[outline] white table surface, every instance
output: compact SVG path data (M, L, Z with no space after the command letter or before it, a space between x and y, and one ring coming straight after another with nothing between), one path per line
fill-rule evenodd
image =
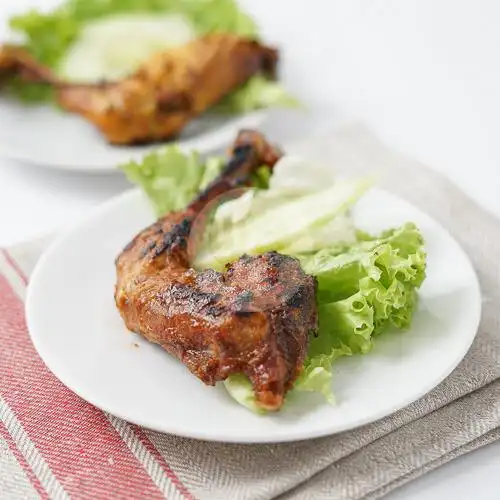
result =
M288 87L310 105L311 113L307 119L275 114L263 129L278 142L293 140L337 122L345 115L361 118L392 146L414 156L449 176L488 210L500 215L500 140L500 65L498 57L500 42L500 2L492 0L379 0L370 2L358 0L242 0L243 4L258 20L267 39L281 47L284 57L282 75ZM127 181L116 175L91 177L61 172L0 159L0 247L69 225L91 207L128 187ZM495 443L444 466L401 488L390 496L393 500L431 500L438 498L498 500L500 488L500 443ZM29 6L46 6L55 0L0 0L0 20ZM0 24L0 41L6 33Z

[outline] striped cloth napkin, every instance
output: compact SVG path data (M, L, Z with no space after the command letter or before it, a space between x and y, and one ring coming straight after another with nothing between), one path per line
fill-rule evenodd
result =
M484 212L448 181L414 162L390 152L360 126L350 126L334 134L311 140L294 150L356 173L375 169L384 173L383 185L424 209L448 228L471 257L479 275L484 296L483 315L479 334L462 364L437 388L417 402L389 417L356 430L317 440L275 445L232 445L190 440L147 430L100 411L71 392L54 377L37 355L26 329L23 300L30 273L48 241L41 240L0 252L0 498L5 500L38 498L113 499L231 499L252 500L276 498L289 499L344 499L377 498L404 483L468 451L500 438L500 337L499 333L500 297L499 285L500 222Z

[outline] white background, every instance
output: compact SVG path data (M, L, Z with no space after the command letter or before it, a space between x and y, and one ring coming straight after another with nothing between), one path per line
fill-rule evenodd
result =
M267 40L278 45L283 54L282 76L289 88L308 104L311 111L306 119L276 114L265 126L265 130L277 141L293 140L337 122L346 114L361 118L392 146L414 156L448 175L480 203L500 216L500 139L500 28L500 1L493 0L242 0L243 5L258 19ZM116 175L91 177L55 171L0 159L0 245L10 244L70 224L95 204L127 188L127 181ZM496 443L455 461L402 488L390 496L394 500L429 500L440 498L498 500L500 488L500 443ZM54 0L0 0L0 20L29 6L51 5ZM4 26L0 23L0 40L4 38Z

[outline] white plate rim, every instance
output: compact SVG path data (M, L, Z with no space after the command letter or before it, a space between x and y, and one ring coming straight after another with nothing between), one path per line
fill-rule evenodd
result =
M180 139L167 142L144 146L143 151L132 150L127 160L137 160L152 151L158 150L171 145L175 145L187 152L194 150L202 154L206 154L216 151L232 141L237 130L244 128L259 128L266 118L269 109L260 109L248 113L236 115L229 115L227 121L223 124L199 135L185 139ZM93 175L121 174L121 171L116 164L112 165L107 162L95 163L91 166L83 162L78 162L78 158L75 158L75 162L70 164L63 161L46 160L34 157L25 150L14 148L0 139L0 156L13 161L55 170L77 173L85 173Z
M25 307L25 314L29 335L39 355L53 375L57 378L70 390L89 403L105 412L109 413L126 421L154 431L162 432L182 437L212 442L243 444L255 444L297 442L329 436L356 429L365 425L376 422L405 408L427 394L444 381L457 367L467 354L478 332L482 311L481 289L477 273L468 255L452 235L438 222L425 211L400 196L383 189L377 188L372 188L411 205L427 217L448 237L453 241L471 272L471 286L477 299L471 306L471 322L476 326L470 329L470 334L463 349L440 375L440 376L422 387L418 394L413 394L404 401L367 418L359 418L355 423L337 427L333 430L327 427L318 432L308 432L294 433L276 438L270 435L258 439L250 438L229 438L223 433L206 433L195 430L183 431L166 425L161 428L152 428L146 420L139 418L131 419L111 409L105 405L92 403L92 398L82 392L70 381L71 377L66 375L59 376L47 361L50 356L44 350L41 343L37 337L30 313L33 295L31 284L36 282L45 264L70 235L79 230L80 226L90 223L104 211L122 203L126 200L142 194L139 189L135 188L114 197L91 210L84 218L50 244L38 261L31 275L26 294Z

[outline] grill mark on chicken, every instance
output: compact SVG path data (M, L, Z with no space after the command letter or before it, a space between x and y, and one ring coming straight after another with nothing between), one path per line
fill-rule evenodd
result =
M277 50L231 34L214 34L203 36L184 45L154 54L145 61L137 71L120 81L91 84L69 83L61 80L48 68L37 62L21 47L9 45L0 46L0 75L19 75L23 80L54 86L58 105L67 111L81 115L99 129L108 142L118 145L144 144L157 142L177 136L191 120L205 112L233 90L247 82L249 78L260 72L275 78L278 59Z
M169 253L179 247L183 249L187 247L187 238L190 234L192 221L192 217L187 217L179 223L173 226L173 228L167 233L165 233L163 240L158 244L156 241L153 248L155 257L159 257L163 252Z
M234 373L245 373L252 383L258 405L274 411L282 406L286 394L302 370L311 333L317 330L316 280L305 274L296 259L272 251L256 256L245 255L228 266L223 273L210 269L198 272L189 267L188 243L196 217L208 203L231 187L248 184L251 173L263 164L272 167L281 154L266 142L261 134L251 131L243 131L238 135L229 161L221 176L217 179L183 211L169 214L142 231L125 248L116 260L117 278L115 293L116 304L128 328L157 343L185 364L189 370L207 384L212 385Z

